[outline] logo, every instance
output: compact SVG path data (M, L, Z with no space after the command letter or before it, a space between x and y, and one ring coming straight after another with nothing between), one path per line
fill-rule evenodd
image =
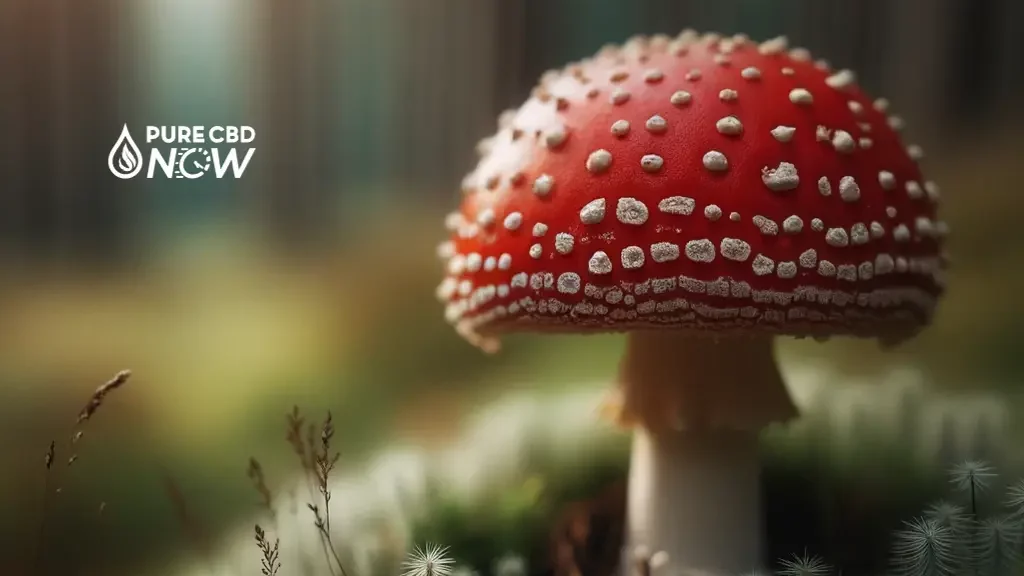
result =
M142 170L142 156L141 152L131 137L126 123L121 133L110 153L108 157L108 166L112 173L119 178L124 179L129 179L137 175Z
M108 168L115 177L122 179L133 179L145 169L145 178L152 179L160 172L167 178L196 179L208 174L219 179L229 175L237 179L242 177L254 153L255 130L248 126L146 126L144 143L150 147L148 160L133 138L128 127L125 123L108 156ZM243 149L240 145L250 145Z

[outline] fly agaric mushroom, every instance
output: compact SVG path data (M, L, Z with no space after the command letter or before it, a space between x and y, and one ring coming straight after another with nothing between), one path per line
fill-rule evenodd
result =
M523 106L500 116L498 133L481 143L479 165L464 179L462 208L447 219L453 237L441 247L448 273L438 290L449 321L471 342L493 351L499 335L516 331L588 333L613 331L629 333L619 378L623 419L635 425L629 489L628 546L666 551L673 566L738 573L760 565L762 551L757 438L764 426L796 416L773 356L773 337L850 335L898 343L928 325L943 289L941 248L947 227L936 219L938 190L919 170L920 147L906 147L897 132L903 122L888 114L886 100L871 101L857 86L852 71L833 71L802 49L789 50L783 36L758 45L741 36L729 38L686 31L677 37L635 37L621 47L605 48L594 57L548 73Z

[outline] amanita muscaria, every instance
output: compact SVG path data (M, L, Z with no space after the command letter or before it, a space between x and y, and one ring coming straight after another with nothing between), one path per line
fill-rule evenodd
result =
M629 489L628 544L668 552L670 565L733 573L754 568L763 560L756 437L767 424L789 420L796 412L777 369L772 346L773 336L861 336L898 344L928 324L943 289L941 247L948 228L935 218L939 191L920 171L921 149L900 140L901 119L888 114L888 102L864 95L850 70L835 71L780 37L757 45L746 38L684 32L677 37L638 37L561 70L546 73L526 104L501 116L497 133L480 144L481 161L464 180L462 207L446 221L453 237L438 249L447 262L447 276L437 290L449 321L471 342L493 351L499 335L510 332L629 332L619 378L622 420L635 425Z

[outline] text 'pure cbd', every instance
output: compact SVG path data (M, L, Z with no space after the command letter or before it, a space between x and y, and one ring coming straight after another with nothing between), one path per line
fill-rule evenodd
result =
M196 179L208 174L220 179L226 176L241 179L255 151L255 129L249 126L146 126L144 143L149 149L147 157L136 143L126 123L108 156L108 167L113 175L122 179L131 179L145 171L145 178L151 179L160 174L167 178Z

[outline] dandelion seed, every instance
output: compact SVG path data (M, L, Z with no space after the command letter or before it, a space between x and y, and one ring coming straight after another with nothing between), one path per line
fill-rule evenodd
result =
M416 547L403 564L403 576L451 576L454 566L454 560L447 555L449 550L448 546L443 546L427 543L424 548Z

